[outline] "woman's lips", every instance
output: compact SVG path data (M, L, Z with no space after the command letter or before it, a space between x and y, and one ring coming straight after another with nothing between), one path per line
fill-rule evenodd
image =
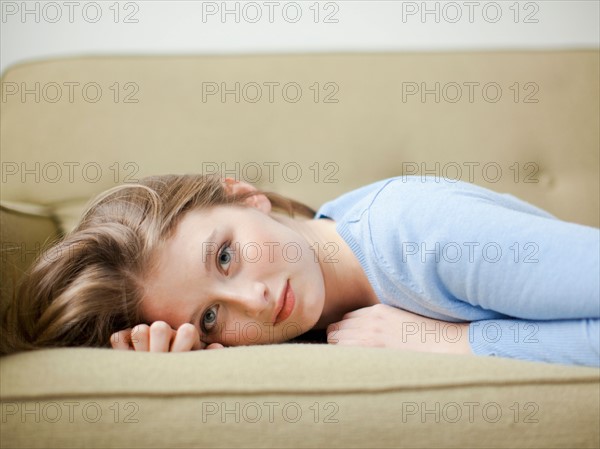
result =
M277 324L283 321L288 318L291 314L293 310L295 303L295 296L291 285L288 280L284 291L282 301L281 299L282 304L276 316L273 324Z

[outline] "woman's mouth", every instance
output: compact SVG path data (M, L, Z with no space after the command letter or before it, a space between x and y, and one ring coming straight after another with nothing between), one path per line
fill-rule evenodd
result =
M288 318L291 314L295 305L295 296L289 280L288 280L281 298L278 302L280 305L273 323L274 325L279 323L283 321Z

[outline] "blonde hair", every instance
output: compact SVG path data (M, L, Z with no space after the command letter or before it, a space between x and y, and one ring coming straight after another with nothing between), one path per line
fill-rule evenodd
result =
M115 332L144 322L139 307L143 296L145 275L153 270L156 251L161 242L172 236L178 223L186 212L220 205L241 204L246 198L261 193L270 200L274 211L281 211L292 217L298 214L312 219L316 212L309 207L271 192L254 191L239 195L228 195L218 175L165 175L144 178L137 183L117 186L101 194L90 203L76 228L38 257L21 280L18 290L2 320L3 333L0 348L0 354L52 347L80 346L110 347L110 336Z

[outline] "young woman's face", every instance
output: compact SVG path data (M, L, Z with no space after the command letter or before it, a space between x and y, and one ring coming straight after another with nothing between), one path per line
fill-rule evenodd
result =
M201 340L208 344L216 342L229 346L279 343L293 338L311 329L318 320L324 307L325 293L323 274L310 244L302 235L275 220L266 212L254 207L226 205L187 213L180 221L172 238L166 241L158 256L158 266L153 275L147 279L145 296L141 306L145 321L165 321L174 329L189 321L198 329Z

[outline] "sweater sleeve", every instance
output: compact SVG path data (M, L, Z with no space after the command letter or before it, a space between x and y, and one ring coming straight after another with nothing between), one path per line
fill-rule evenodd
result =
M600 261L600 229L561 221L542 211L509 195L502 195L472 185L434 186L422 184L402 189L403 198L393 200L403 218L394 224L396 264L401 265L405 284L420 294L433 310L437 307L456 312L458 318L465 305L482 312L497 312L493 319L470 319L469 340L474 353L557 363L570 363L600 366ZM397 194L391 184L386 194L389 200ZM380 248L389 264L391 252Z
M593 366L600 366L600 319L556 320L541 321L501 319L502 320L484 320L471 322L469 326L469 343L474 354L480 355L497 356L544 362Z

